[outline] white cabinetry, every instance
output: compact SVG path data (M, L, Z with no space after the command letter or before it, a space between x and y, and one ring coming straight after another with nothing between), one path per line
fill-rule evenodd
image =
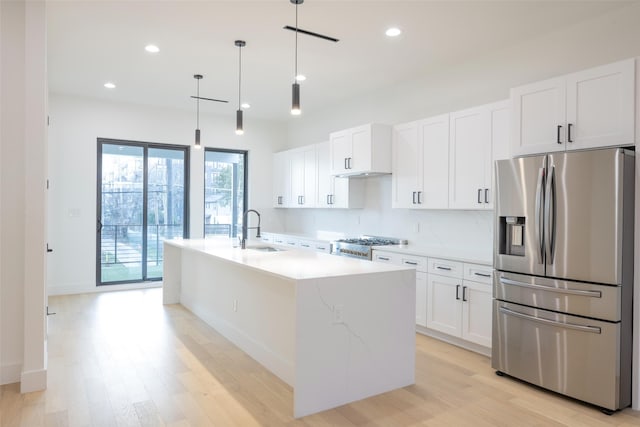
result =
M418 256L407 255L377 250L373 250L372 261L379 262L388 263L396 265L406 265L416 268L416 324L425 327L426 327L427 292L427 258Z
M324 208L362 208L364 205L364 181L360 179L353 179L336 177L330 174L330 153L329 142L325 142L316 145L317 167L317 177L318 181L316 206Z
M491 283L492 267L429 258L429 272L427 280L427 327L486 347L491 347L492 290Z
M335 175L346 176L353 175L385 173L391 173L391 128L385 125L377 124L369 124L336 132L330 134L330 174Z
M559 151L621 145L635 144L635 59L628 59L559 77L514 88L511 91L512 125L512 152L513 156Z
M503 101L452 113L450 115L449 166L449 207L456 209L493 209L492 185L493 175L493 165L495 160L509 158L508 128L509 124L509 101Z
M290 207L314 207L316 200L317 182L316 159L316 150L314 145L311 145L289 151L291 166L291 175L290 179L291 191L291 203Z
M431 118L394 126L393 130L392 165L392 208L443 209L448 208L448 181L449 115L445 114Z
M288 207L290 204L291 193L290 178L290 164L289 153L286 151L274 153L273 158L273 207Z

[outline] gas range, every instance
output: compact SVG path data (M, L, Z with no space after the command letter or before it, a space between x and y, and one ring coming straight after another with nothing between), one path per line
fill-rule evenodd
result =
M357 238L352 238L342 239L332 242L332 248L331 253L335 255L354 257L354 258L372 260L372 247L375 246L398 245L408 244L407 240L384 237L363 235Z

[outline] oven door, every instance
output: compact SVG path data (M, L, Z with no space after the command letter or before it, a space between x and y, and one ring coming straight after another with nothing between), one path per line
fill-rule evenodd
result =
M620 364L620 323L607 322L585 318L494 300L493 327L492 368L541 387L609 409L614 410L630 405L630 389L621 391L620 382L621 369ZM630 371L623 374L630 376Z

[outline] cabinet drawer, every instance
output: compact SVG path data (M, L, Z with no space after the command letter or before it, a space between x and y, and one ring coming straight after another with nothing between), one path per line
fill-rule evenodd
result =
M372 261L386 263L397 265L401 265L402 261L401 262L402 255L395 253L373 250Z
M427 272L427 262L428 264L427 258L418 256L402 255L401 257L400 264L403 265L415 267L417 271L423 272Z
M464 263L464 279L482 283L491 284L493 276L493 268L489 266L484 265Z
M459 262L441 259L433 258L428 258L428 273L438 274L439 275L458 278L463 278L463 263Z

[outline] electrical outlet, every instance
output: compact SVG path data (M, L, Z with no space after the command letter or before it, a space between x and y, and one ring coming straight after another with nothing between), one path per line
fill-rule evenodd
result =
M236 298L233 302L233 311L236 312L237 312L238 301Z
M340 324L344 322L343 313L344 308L343 305L335 305L333 308L333 323L336 324Z

